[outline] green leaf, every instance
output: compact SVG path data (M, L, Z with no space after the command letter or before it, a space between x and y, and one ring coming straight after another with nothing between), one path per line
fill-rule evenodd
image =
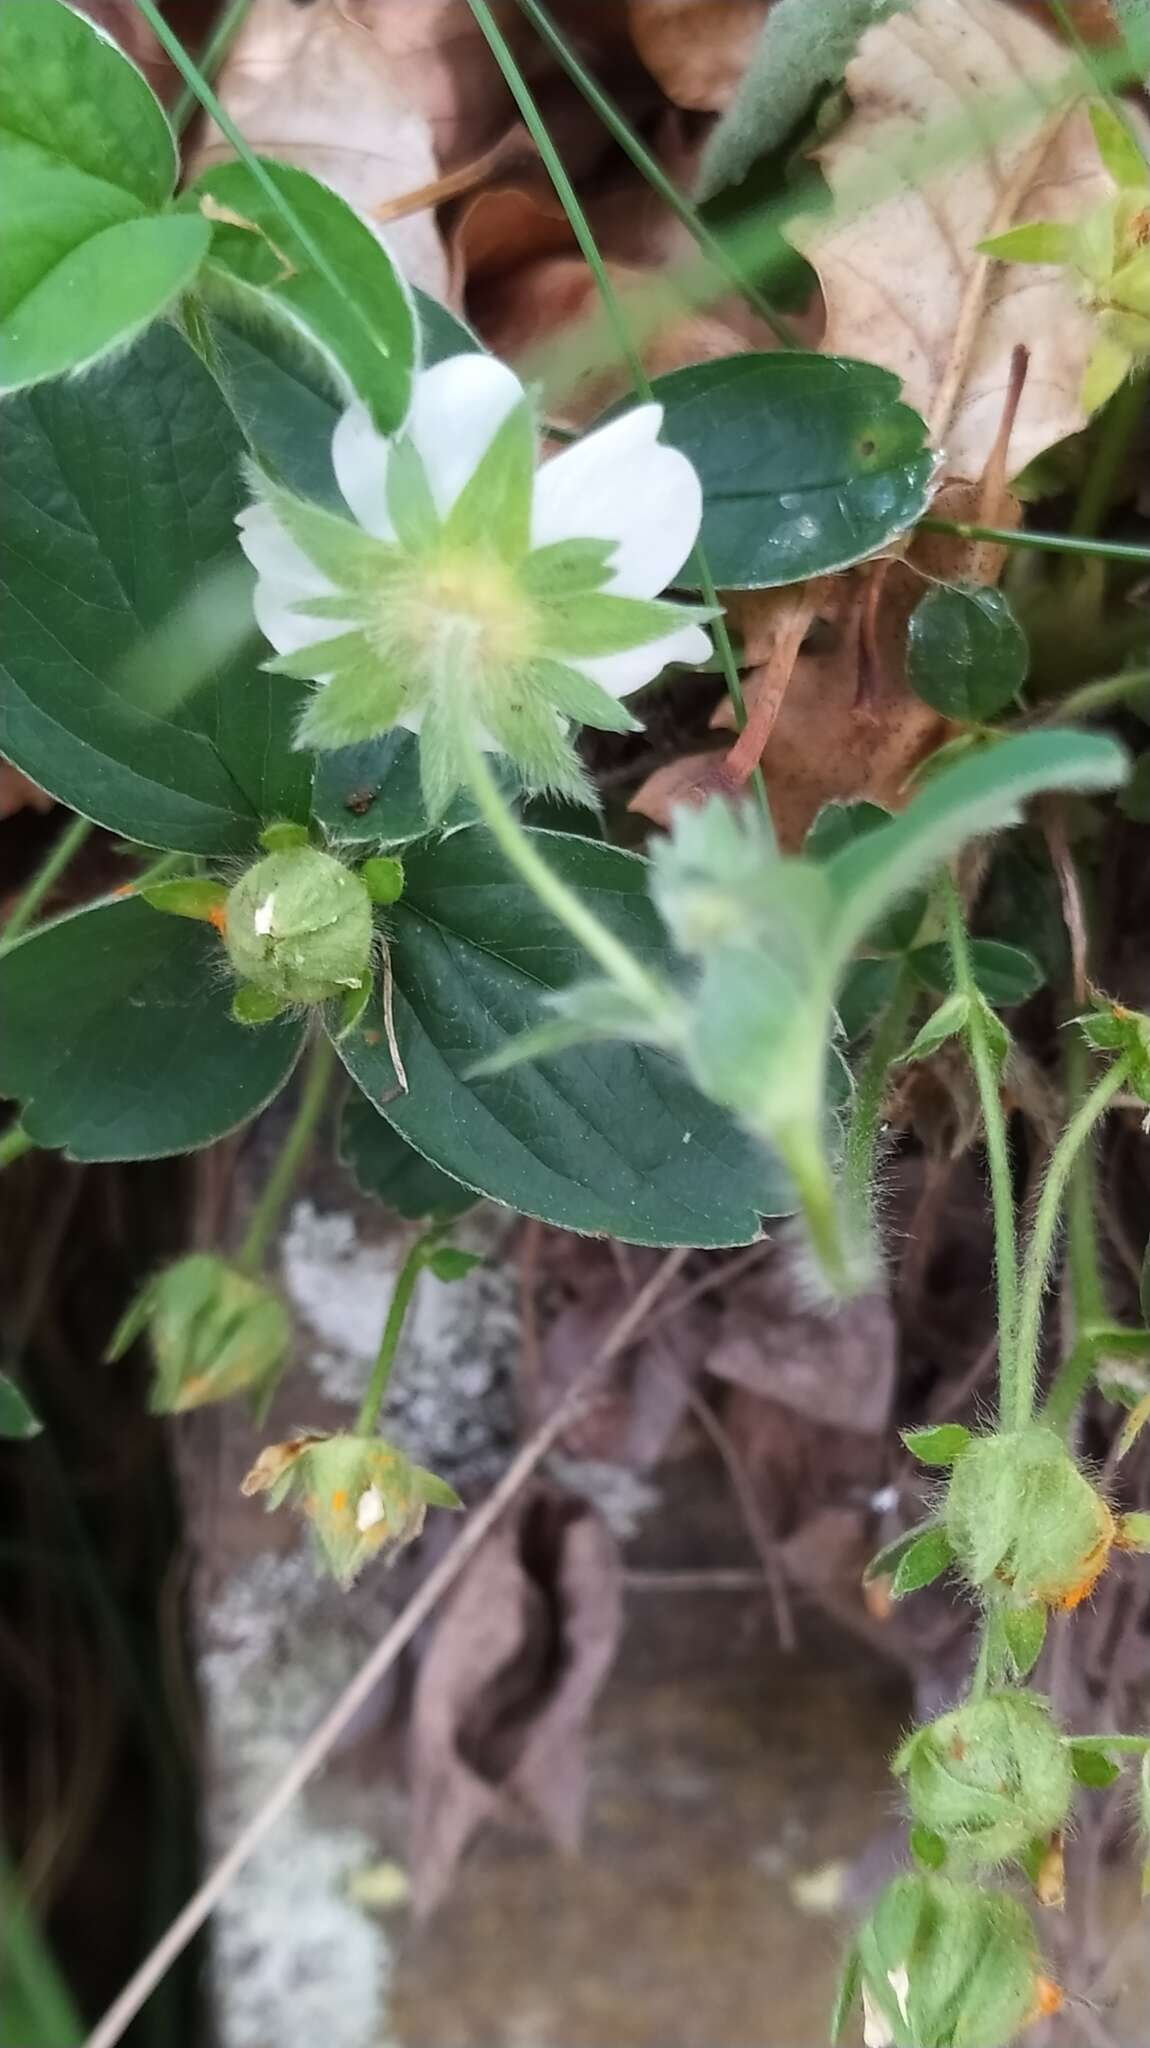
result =
M428 1505L460 1511L464 1504L455 1490L445 1481L425 1468L413 1465L410 1469L410 1477L414 1482L418 1498Z
M238 563L233 519L241 501L238 465L242 444L217 387L175 330L159 326L127 354L85 376L11 399L0 410L6 501L0 539L0 752L61 801L111 830L148 845L225 856L252 850L264 819L309 816L311 765L291 745L301 693L258 672L258 640L226 662L206 661L198 686L178 705L152 706L138 684L154 640L195 590Z
M294 331L273 324L245 321L237 305L225 312L217 308L210 318L210 333L231 407L258 461L288 489L344 510L331 462L331 440L343 406L339 389L326 364L302 345ZM413 295L425 368L453 354L480 351L481 345L472 331L436 302L417 290Z
M1089 114L1097 146L1103 165L1120 188L1138 190L1150 186L1150 167L1129 126L1105 101L1095 100L1090 103Z
M300 168L261 158L263 168L331 269L321 269L293 226L288 223L247 164L233 160L205 171L181 203L204 210L213 221L210 264L203 283L209 303L221 293L224 311L234 308L240 320L284 319L297 338L315 346L345 402L358 396L383 434L394 432L407 414L417 351L416 318L408 292L388 253L368 224L333 190Z
M174 140L165 115L143 77L111 39L58 0L6 0L0 15L0 178L6 197L4 229L5 260L0 281L0 390L12 390L87 365L155 318L194 278L211 240L206 223L159 214L174 189L177 165Z
M665 407L664 439L690 456L703 482L704 508L701 538L718 588L774 588L862 560L909 526L925 511L933 463L922 419L901 401L899 379L873 364L797 351L731 357L676 371L655 381L654 396Z
M247 1121L282 1088L298 1057L305 1027L298 1019L247 1032L230 1017L231 987L221 968L221 943L204 925L154 911L140 897L129 897L65 916L19 942L0 962L0 1093L24 1104L22 1120L34 1142L85 1161L159 1157L206 1145Z
M1128 1062L1130 1087L1146 1101L1150 1101L1150 1015L1115 1003L1100 1003L1098 1009L1076 1019L1087 1040L1096 1050L1114 1052Z
M454 1179L515 1209L565 1227L647 1244L746 1242L756 1234L759 1214L785 1212L791 1195L777 1168L691 1087L674 1063L661 1054L623 1044L598 1045L491 1078L475 1077L475 1064L539 1019L540 997L575 982L587 965L578 947L512 872L486 831L473 826L417 847L405 858L406 892L392 914L390 944L394 983L394 1023L410 1089L398 1096L378 999L338 1050L354 1079L392 1125L426 1158ZM647 894L645 863L612 847L561 833L532 834L552 866L649 965L660 970L669 965L667 944Z
M314 800L315 816L329 837L337 843L403 846L427 836L431 829L422 795L418 737L398 728L381 737L325 753L317 760ZM444 829L475 820L474 805L462 794L451 804L440 825ZM497 756L492 769L508 796L517 793L518 782L511 764Z
M962 1425L950 1423L903 1431L902 1440L905 1446L918 1461L930 1467L949 1467L971 1441L971 1432Z
M930 1057L940 1049L950 1038L965 1035L970 1019L970 1001L965 993L956 992L946 997L924 1023L907 1049L901 1056L903 1062L913 1062Z
M193 282L207 252L211 232L203 221L173 216L142 217L90 232L63 256L55 253L63 234L60 222L61 204L54 199L48 220L38 225L34 251L26 247L30 236L21 236L26 273L36 260L40 274L15 304L6 289L0 309L0 394L19 390L67 372L86 369L113 349L127 345ZM0 174L6 153L0 152Z
M830 2019L830 2040L833 2048L839 2041L846 2021L858 2000L861 1992L861 1965L857 1950L853 1945L845 1960L836 1989L836 1995Z
M0 1439L19 1440L31 1439L41 1433L43 1427L20 1390L6 1374L0 1372Z
M899 963L892 958L862 959L851 962L838 993L836 1008L843 1034L848 1044L852 1046L869 1033L892 998L899 971Z
M826 871L840 902L834 943L848 956L892 902L930 875L965 842L1016 821L1026 799L1045 791L1071 789L1085 792L1111 789L1123 783L1129 766L1124 750L1109 738L1052 730L1012 737L990 751L963 758L924 785L903 812L830 861Z
M1030 653L1026 637L1007 599L999 590L973 584L938 585L923 597L909 621L906 678L917 695L946 718L972 723L990 719L1014 701L1026 677Z
M804 856L824 861L888 822L892 814L878 805L865 800L827 802L823 805L807 833L803 846ZM892 908L866 936L867 952L899 953L912 945L928 908L925 892L914 890Z
M1036 1663L1044 1645L1047 1626L1047 1611L1041 1603L1035 1602L1025 1607L1019 1608L1004 1607L1002 1611L1003 1634L1018 1680L1025 1680Z
M891 1589L893 1598L900 1599L928 1586L943 1574L953 1562L954 1555L950 1540L944 1528L936 1525L928 1528L902 1553L894 1573Z
M451 1221L474 1206L477 1197L417 1153L362 1094L354 1093L347 1102L342 1117L339 1146L340 1155L363 1192L409 1220Z
M995 1007L1013 1007L1029 999L1043 984L1046 976L1037 961L1023 949L994 940L976 939L970 942L971 960L976 984L988 1003ZM922 986L933 993L945 995L953 989L953 964L949 946L943 941L915 948L910 954L908 964Z

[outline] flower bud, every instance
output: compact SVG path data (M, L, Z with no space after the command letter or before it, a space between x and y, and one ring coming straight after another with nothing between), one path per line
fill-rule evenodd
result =
M933 1876L907 1875L889 1884L859 1936L857 1950L868 2042L880 2048L1005 2048L1040 2008L1045 1980L1039 1974L1036 1938L1025 1907L1007 1895Z
M914 1733L895 1756L893 1768L904 1779L914 1821L943 1839L951 1856L973 1868L987 1868L1023 1853L1034 1839L1050 1836L1065 1824L1073 1792L1072 1757L1044 1701L1029 1693L1005 1692L968 1703Z
M329 854L306 845L269 854L245 873L229 892L226 908L225 939L231 963L238 977L271 1001L285 1005L322 1003L362 984L370 966L373 941L372 902L361 877Z
M974 1587L1009 1587L1018 1606L1037 1601L1051 1607L1072 1608L1091 1591L1106 1565L1115 1534L1115 1522L1106 1502L1074 1462L1058 1435L1038 1423L1020 1430L973 1438L954 1463L946 1504L946 1529L960 1567Z
M384 1553L389 1562L420 1533L428 1504L457 1509L461 1505L452 1488L380 1438L342 1434L329 1436L306 1435L264 1449L241 1485L245 1495L267 1492L269 1509L277 1507L290 1496L295 1497L311 1525L319 1559L345 1589L372 1558Z
M289 1357L292 1339L291 1317L280 1298L264 1283L246 1275L214 1255L192 1253L150 1281L129 1308L114 1335L106 1356L118 1359L145 1328L148 1333L155 1373L150 1404L155 1413L180 1412L241 1393L264 1394Z

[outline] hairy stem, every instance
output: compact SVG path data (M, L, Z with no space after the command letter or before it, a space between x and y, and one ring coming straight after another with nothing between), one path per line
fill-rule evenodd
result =
M1091 1089L1067 1125L1052 1154L1042 1186L1027 1247L1018 1316L1013 1411L1007 1426L1020 1427L1030 1419L1034 1406L1043 1303L1053 1259L1063 1204L1072 1170L1099 1121L1128 1079L1129 1061L1120 1057Z
M666 1008L666 993L632 953L545 862L509 808L464 712L460 715L458 741L471 792L483 818L508 859L539 900L572 935L622 993L647 1013L655 1017Z
M849 1206L861 1226L868 1225L872 1205L875 1162L890 1068L904 1049L909 1021L920 989L905 958L901 964L890 999L879 1019L857 1079L853 1107L847 1131L844 1155L844 1187Z
M598 291L616 345L629 370L637 396L646 402L655 402L652 387L618 295L581 202L557 150L538 105L487 0L468 0L469 7L495 58L543 162ZM712 624L724 678L740 729L746 722L746 710L734 652L705 550L697 543L690 564L704 602L716 615ZM762 770L757 766L751 779L765 824L774 833Z
M309 1053L304 1082L294 1118L254 1208L236 1263L245 1271L255 1273L261 1268L268 1246L310 1148L326 1102L337 1057L327 1033L317 1027Z
M995 1251L999 1355L1000 1409L1004 1418L1017 1404L1015 1342L1018 1296L1018 1263L1014 1194L1007 1129L998 1078L976 983L962 907L953 881L947 876L943 896L955 988L970 998L967 1045L981 1105L991 1190Z
M917 522L920 530L951 534L967 540L986 540L1010 547L1060 553L1071 553L1118 561L1150 565L1150 546L1085 537L954 521L928 516Z
M371 1437L377 1429L380 1410L387 1390L398 1344L419 1277L425 1266L427 1253L440 1233L432 1231L420 1236L409 1250L398 1275L369 1384L354 1425L354 1434Z

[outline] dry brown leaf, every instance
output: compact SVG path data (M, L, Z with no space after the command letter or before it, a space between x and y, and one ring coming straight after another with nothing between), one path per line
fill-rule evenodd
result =
M823 349L882 363L901 376L905 397L928 421L948 474L972 480L982 473L1001 418L1015 344L1028 345L1032 363L1011 440L1007 473L1013 477L1040 453L1086 424L1079 393L1093 342L1092 321L1057 268L1000 264L975 253L979 240L1028 218L1075 219L1110 191L1083 103L1051 109L1041 96L1067 72L1067 53L1051 35L998 0L920 0L917 6L866 33L846 74L853 110L841 132L816 154L841 210L840 219L805 223L797 239L819 274L828 310ZM1017 93L1019 109L1008 130L979 145L992 106ZM929 153L947 133L967 136L960 159L932 170ZM897 176L898 188L868 207L867 194L886 191Z
M568 219L548 182L543 177L492 186L471 198L459 211L448 237L453 296L461 304L465 289L472 293L472 312L486 290L489 307L494 307L501 285L513 292L514 282L531 264L571 249L573 238Z
M0 819L5 819L25 809L46 813L52 810L55 800L20 771L6 762L0 761Z
M805 1311L795 1306L793 1282L777 1264L767 1263L743 1282L725 1308L721 1337L706 1356L707 1371L780 1404L817 1423L877 1435L888 1427L895 1384L897 1334L888 1299L882 1294L862 1295L832 1314L820 1309Z
M255 0L223 68L216 90L253 148L313 172L366 215L436 181L442 173L477 156L508 124L507 92L464 0L315 0L307 7L284 6L284 0ZM447 261L434 216L426 210L388 222L386 238L409 279L441 299L448 293ZM199 137L187 169L189 178L232 154L218 130L210 123Z
M530 1812L560 1849L577 1844L585 1791L585 1737L588 1717L614 1656L621 1618L620 1579L615 1545L601 1520L588 1506L540 1486L521 1498L475 1555L444 1606L415 1687L411 1741L412 1781L411 1859L415 1910L425 1916L443 1899L467 1843L484 1821Z
M766 17L770 0L627 0L627 17L636 49L645 65L672 101L683 108L703 112L722 112L729 106L746 70Z

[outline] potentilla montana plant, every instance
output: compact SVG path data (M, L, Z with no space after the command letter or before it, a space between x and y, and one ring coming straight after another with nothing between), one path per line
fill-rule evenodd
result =
M930 505L938 462L925 425L881 366L799 350L743 355L673 373L558 450L535 394L446 311L409 290L376 231L321 182L245 149L178 194L175 138L143 78L108 38L56 0L8 0L0 15L0 158L11 191L0 369L12 502L3 532L11 619L0 686L0 741L10 761L78 813L66 849L95 821L136 850L130 880L104 900L36 926L51 868L17 906L0 947L0 1092L19 1106L0 1164L39 1144L91 1161L193 1152L246 1125L300 1073L296 1106L238 1248L193 1251L147 1281L109 1341L110 1357L147 1338L155 1409L170 1414L237 1396L267 1411L293 1347L290 1315L264 1265L275 1229L342 1077L341 1149L361 1184L413 1226L367 1386L351 1428L281 1430L256 1456L243 1489L304 1518L319 1566L343 1584L398 1553L456 1493L379 1433L389 1379L416 1287L461 1280L475 1260L445 1240L476 1195L559 1227L648 1246L745 1244L785 1216L812 1290L840 1299L881 1275L875 1192L891 1079L910 1061L965 1056L983 1119L996 1250L1000 1398L972 1430L956 1421L908 1433L908 1448L935 1477L922 1519L876 1558L870 1576L898 1600L950 1572L978 1618L970 1687L896 1752L914 1866L885 1888L850 1947L836 2024L855 2007L868 2048L1002 2048L1063 2003L1030 1902L1054 1897L1079 1794L1137 1765L1143 1826L1150 1825L1150 1743L1140 1733L1075 1733L1036 1685L1049 1618L1072 1615L1123 1556L1150 1550L1150 1521L1124 1477L1150 1414L1150 1265L1137 1325L1084 1314L1054 1379L1044 1383L1043 1309L1067 1201L1104 1117L1150 1104L1150 1018L1097 990L1067 1026L1073 1085L1021 1252L1005 1098L1016 1059L1007 1014L1043 980L1028 949L970 936L961 851L1011 830L1037 795L1104 798L1129 772L1119 745L1081 730L1018 729L1027 637L1002 593L958 582L930 588L911 626L910 683L947 721L948 740L894 816L865 801L827 804L799 848L779 850L766 802L680 808L648 861L601 838L524 822L537 795L596 802L580 728L627 734L642 723L644 690L719 659L734 697L739 683L715 593L801 584L906 547ZM1114 111L1097 103L1094 131L1116 195L1084 223L1022 226L988 245L999 261L1062 263L1097 327L1091 403L1146 355L1144 166ZM589 230L491 11L473 3L586 247ZM1129 1411L1104 1477L1080 1456L1073 1421L1089 1389ZM0 1378L0 1410L28 1433L28 1413Z

